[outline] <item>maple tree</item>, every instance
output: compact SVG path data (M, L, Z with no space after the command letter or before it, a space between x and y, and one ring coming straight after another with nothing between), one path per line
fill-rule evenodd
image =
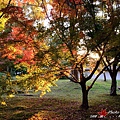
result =
M50 21L50 30L48 30L53 32L49 34L51 35L50 43L50 47L51 46L54 51L52 60L57 62L59 66L58 66L61 70L61 74L65 75L66 77L72 81L81 85L82 89L83 98L81 107L86 109L89 107L88 104L88 93L97 79L98 77L105 68L105 66L98 75L90 86L86 85L87 81L91 79L94 73L95 73L99 66L102 61L103 57L107 51L106 47L107 48L110 44L110 40L115 36L114 32L119 24L119 23L115 24L115 21L112 21L115 16L118 21L118 14L116 14L117 9L112 9L114 8L114 4L119 7L118 2L114 1L115 2L109 1L97 1L89 0L91 1L79 0L61 0L63 1L56 0L53 0L52 4L51 2L51 7L52 6L50 15L46 13L48 18ZM91 53L91 52L98 53L99 55L99 59L97 59L91 64L90 65L91 61L88 59ZM91 74L86 77L84 74L85 72L85 66L90 68L91 70ZM59 52L63 53L67 56L61 56ZM103 14L99 16L100 11L104 12L103 13ZM113 63L109 63L106 67L110 66ZM63 62L58 62L58 60L61 61ZM56 61L55 56L57 59ZM73 72L70 71L72 70Z
M120 37L119 28L119 21L120 19L119 14L120 12L119 7L119 3L120 2L116 1L111 2L113 1L107 1L104 3L102 4L106 4L105 3L109 6L109 10L106 6L102 6L102 9L104 9L104 12L102 16L101 15L102 21L103 22L104 20L105 24L106 24L104 29L102 29L102 31L98 34L101 34L100 39L102 39L98 41L104 40L103 44L106 44L107 43L105 50L105 55L103 56L103 60L102 60L105 67L108 71L111 77L112 82L111 83L111 88L110 95L117 95L116 92L117 86L117 82L116 80L117 74L119 70L119 50L120 52L119 45L119 35ZM100 50L100 45L98 51L99 52ZM105 35L104 33L106 32L107 34ZM107 41L106 43L105 38ZM99 74L100 75L102 72ZM99 25L100 27L100 24ZM105 37L106 35L106 38Z
M25 17L27 13L24 13L24 9L17 3L18 6L12 5L10 5L6 7L1 9L1 12L2 10L4 16L8 19L4 28L0 35L1 36L0 40L1 48L0 47L1 52L1 56L4 61L4 65L8 62L10 64L17 70L24 68L28 69L27 70L26 73L28 74L23 74L19 76L16 76L16 80L14 81L12 77L11 77L9 73L11 71L5 71L8 73L3 76L1 76L1 82L5 84L1 84L1 88L0 92L1 96L1 98L4 94L9 96L9 97L13 96L10 94L16 94L17 92L16 85L21 89L25 91L29 91L31 89L35 91L41 90L41 96L50 91L50 87L55 85L55 81L59 78L58 77L54 75L57 74L56 69L56 67L50 66L49 63L51 62L50 57L50 56L46 54L41 56L38 60L38 56L46 51L47 51L48 47L44 39L40 37L38 38L38 32L37 30L38 28L34 26L34 24L38 18L38 15L36 18L35 14L31 17ZM40 30L44 31L39 22L39 33L40 35ZM41 20L43 16L42 17L43 11L40 17L39 15L39 20ZM51 68L52 71L50 73L47 68ZM25 1L28 2L30 1Z
M112 34L110 38L110 40L108 46L106 48L106 52L105 56L104 63L105 66L109 64L110 64L111 61L113 61L113 63L111 67L107 67L107 69L110 74L112 80L111 85L110 95L114 95L113 96L117 95L116 91L117 89L117 83L116 79L118 71L119 71L120 67L119 63L120 61L119 56L120 58L120 49L119 49L120 47L118 43L120 42L119 38L120 36L119 28L120 26L119 22L120 18L119 15L120 11L116 6L116 10L114 10L114 7L112 8L114 11L114 13L115 14L111 13L111 20Z
M86 13L85 7L81 5L83 3L79 3L76 8L76 6L77 2L74 3L69 1L71 3L68 5L68 3L66 5L66 1L53 1L51 13L51 21L50 19L51 24L51 28L53 35L52 34L53 41L51 42L55 42L56 45L57 43L56 49L61 49L61 53L64 50L64 55L66 56L59 56L58 52L56 58L62 62L58 63L59 67L61 70L61 74L65 75L67 78L76 83L80 84L82 88L83 98L82 104L81 107L87 109L88 107L88 100L87 96L88 94L88 90L86 86L86 82L90 79L99 66L100 60L95 64L93 65L94 67L92 68L91 66L91 74L87 77L84 76L85 68L82 66L87 66L87 61L89 64L89 61L87 60L89 52L91 51L86 48L84 41L86 35L85 34L86 26L83 26L84 20L82 17L83 14L83 17ZM81 51L85 51L84 52L83 54L78 53ZM62 51L61 46L63 46L63 50ZM80 76L79 78L78 74L79 72ZM56 47L54 46L50 45L52 46L50 47ZM58 50L54 51L57 52ZM72 6L68 6L71 5L73 6L71 7ZM53 56L55 54L54 52ZM81 39L81 44L80 42ZM73 72L70 71L72 70ZM82 10L81 8L82 6ZM67 57L66 55L67 53Z

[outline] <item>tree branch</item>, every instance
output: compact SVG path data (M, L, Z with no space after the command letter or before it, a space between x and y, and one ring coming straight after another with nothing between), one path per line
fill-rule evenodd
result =
M79 83L80 85L80 82L71 74L69 74L73 77L72 78L66 75L66 74L63 73L65 72L60 72L64 75L65 75L65 77L69 79L71 81L75 83Z
M8 4L7 4L6 8L9 7L10 4L12 0L9 0ZM0 16L1 19L2 17L5 13L3 12Z
M112 63L109 63L109 65L104 67L99 73L93 81L91 85L89 86L87 90L89 91L93 86L97 79L103 72L106 68L112 64L114 62L110 62Z
M103 56L105 48L106 45L104 45L103 51L101 55L99 60L96 62L96 66L95 67L91 73L86 79L86 81L87 81L91 79L95 72L98 68L98 66L99 66Z

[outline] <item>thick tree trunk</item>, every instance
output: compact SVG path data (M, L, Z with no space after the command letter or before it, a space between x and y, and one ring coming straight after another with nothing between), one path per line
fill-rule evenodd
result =
M117 95L116 90L117 86L116 75L117 77L117 72L116 68L117 64L113 64L113 72L111 72L111 76L112 80L110 94L112 96L116 96Z
M81 83L82 93L82 103L80 107L83 109L88 109L89 108L88 101L88 91L86 89L86 83Z
M116 96L117 95L116 90L117 86L116 77L113 77L112 80L110 92L111 97L112 96Z

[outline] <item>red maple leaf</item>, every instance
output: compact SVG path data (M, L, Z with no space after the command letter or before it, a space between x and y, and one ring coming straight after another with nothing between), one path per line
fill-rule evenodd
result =
M107 109L101 109L101 111L97 113L101 116L98 117L103 118L104 117L109 113L105 110Z

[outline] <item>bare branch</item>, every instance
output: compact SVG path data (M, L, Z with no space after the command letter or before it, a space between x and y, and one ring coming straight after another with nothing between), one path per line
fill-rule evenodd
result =
M114 62L110 62L112 63L109 63L109 65L104 67L99 73L93 81L91 85L89 86L87 90L89 91L93 86L97 79L103 72L106 68L112 64Z

